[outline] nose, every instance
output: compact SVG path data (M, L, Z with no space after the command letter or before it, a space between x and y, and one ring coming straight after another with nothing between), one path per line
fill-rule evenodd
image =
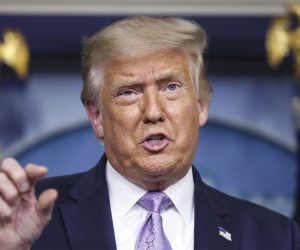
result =
M144 91L143 98L142 110L143 114L143 121L145 124L150 123L155 124L153 123L162 122L165 120L165 116L162 101L158 91L156 88L149 88Z

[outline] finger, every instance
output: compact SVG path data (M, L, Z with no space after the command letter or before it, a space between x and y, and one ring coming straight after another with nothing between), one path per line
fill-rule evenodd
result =
M1 168L0 167L1 172L5 173L13 183L19 192L24 192L28 191L30 187L29 184L27 176L24 169L23 169L15 159L11 158L7 158L2 161Z
M42 220L45 224L49 222L51 218L53 208L56 200L58 196L58 192L54 189L49 189L45 191L39 196L37 206L37 210L38 210Z
M16 188L11 181L7 176L5 173L0 172L0 196L1 194L3 198L9 205L13 205L16 203L18 196L18 192Z
M8 204L0 197L0 225L10 222L12 218L12 210Z
M25 167L25 171L29 182L32 187L36 182L39 179L45 176L48 172L48 168L46 168L46 167L33 164L29 164Z

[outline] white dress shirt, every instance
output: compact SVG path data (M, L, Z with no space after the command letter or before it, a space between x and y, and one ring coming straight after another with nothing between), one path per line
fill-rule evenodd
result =
M110 203L117 248L119 250L134 250L137 238L140 230L146 218L148 211L138 204L137 202L147 191L130 182L116 171L107 161L106 175L108 186ZM180 180L163 191L170 197L174 205L174 206L161 213L163 220L163 225L164 231L171 245L173 250L194 250L194 201L193 197L194 191L194 185L191 167L187 174Z

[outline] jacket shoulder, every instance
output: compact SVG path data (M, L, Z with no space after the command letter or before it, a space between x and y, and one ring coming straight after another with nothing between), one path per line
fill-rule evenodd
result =
M243 218L244 216L248 217L251 213L251 216L257 217L261 217L265 219L266 219L266 216L271 218L276 218L280 220L286 221L288 218L285 216L279 213L267 208L249 201L229 195L216 189L205 184L205 188L207 193L209 197L213 197L211 199L217 200L219 204L222 204L226 210L230 211L230 213L234 212L236 214L242 217Z
M57 190L59 194L59 198L58 199L60 200L68 194L76 183L78 182L80 178L86 174L88 172L81 172L83 173L79 173L61 176L51 177L42 179L37 182L36 187L36 194L37 196L45 190L48 189L55 189Z
M227 213L228 218L235 226L240 233L242 240L242 245L247 249L248 249L247 245L253 246L253 249L261 249L261 245L265 245L266 249L269 243L266 242L269 240L280 249L300 249L300 230L298 225L294 221L279 213L264 207L242 199L231 196L215 189L205 184L204 183L204 188L207 195L211 199L211 203L218 204L218 206L222 206Z

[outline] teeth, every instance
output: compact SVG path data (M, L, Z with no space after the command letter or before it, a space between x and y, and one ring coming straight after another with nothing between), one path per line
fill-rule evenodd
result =
M152 139L147 142L150 144L155 144L160 142L162 140L154 140Z

